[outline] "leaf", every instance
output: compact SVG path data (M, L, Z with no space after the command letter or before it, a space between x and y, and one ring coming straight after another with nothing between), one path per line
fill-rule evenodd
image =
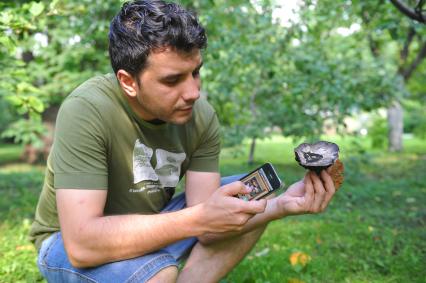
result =
M289 260L292 266L295 267L298 265L299 265L302 267L306 266L311 260L311 258L308 254L301 252L295 252L290 255Z
M264 256L268 254L270 250L269 248L265 248L259 252L256 253L255 256L260 257Z
M51 3L49 4L49 8L50 10L54 10L55 9L57 4L58 4L59 0L55 0L51 1Z
M32 96L29 99L29 103L32 109L34 109L36 112L41 113L44 111L44 105L42 101L36 97Z
M10 37L4 36L0 36L0 46L5 46L6 48L9 52L11 55L14 52L15 48L15 46L13 42Z
M406 203L415 203L416 201L416 199L411 197L406 199Z
M12 22L13 16L13 14L8 11L3 11L5 12L0 13L0 23L1 23L7 26L8 25Z
M16 246L15 250L20 251L34 251L35 249L33 245L32 244L30 245L20 245Z
M6 99L6 100L10 102L13 106L18 107L23 105L23 101L20 97L16 96L7 96Z
M45 8L43 3L32 2L29 10L31 14L35 17L36 17L42 13L44 9Z

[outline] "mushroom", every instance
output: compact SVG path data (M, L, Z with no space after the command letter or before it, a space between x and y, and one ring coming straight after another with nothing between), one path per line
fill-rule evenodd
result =
M325 169L332 165L338 158L339 151L339 147L334 143L324 141L320 141L312 144L306 143L300 144L295 150L296 161L302 166L307 169L319 172L323 169Z
M336 190L340 187L343 182L343 177L344 167L342 163L338 160L339 154L339 147L335 143L323 141L320 141L312 144L306 143L301 144L294 150L295 154L295 158L301 166L309 170L315 171L318 175L323 169L326 169L331 166L334 165L329 172L334 182Z

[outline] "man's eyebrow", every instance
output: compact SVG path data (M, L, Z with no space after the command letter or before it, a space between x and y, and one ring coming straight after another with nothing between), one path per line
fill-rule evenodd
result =
M160 79L162 80L169 80L176 79L184 74L182 73L177 73L173 74L170 74L165 76ZM200 70L204 63L203 61L192 71L196 71Z

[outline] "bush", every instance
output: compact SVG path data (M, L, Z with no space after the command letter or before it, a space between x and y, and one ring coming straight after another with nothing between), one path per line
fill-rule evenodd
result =
M408 100L403 103L405 111L404 112L404 132L409 133L413 133L417 137L422 138L426 138L426 116L424 113L425 105L418 101L408 101Z
M371 144L373 148L383 149L387 147L388 138L387 137L388 133L387 120L379 116L375 116L377 117L373 117L372 123L368 130L368 134L371 139L372 144Z
M0 100L0 133L4 131L9 125L10 124L17 119L16 115L13 112L10 106L5 100L1 99Z

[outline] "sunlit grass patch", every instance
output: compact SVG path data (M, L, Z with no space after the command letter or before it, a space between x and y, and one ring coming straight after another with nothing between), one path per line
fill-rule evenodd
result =
M426 142L419 143L415 140L407 141L404 153L389 153L357 147L350 138L333 140L341 146L342 158L346 167L345 183L336 195L326 212L320 215L306 215L289 217L270 223L261 240L233 272L221 282L269 282L273 283L348 282L422 282L426 276L426 202L426 157ZM38 197L42 185L44 166L35 167L18 163L0 166L0 282L36 282L41 279L35 263L36 253L27 239L28 229L33 217ZM232 155L232 149L225 149L221 157L221 174L226 175L247 172L268 161L274 164L280 176L288 185L303 177L305 170L298 165L293 156L293 148L297 145L289 139L276 137L259 142L255 154L255 165L246 165L247 155ZM292 266L291 257L297 258L298 263ZM248 142L242 148L248 154ZM411 152L410 142L416 143Z

